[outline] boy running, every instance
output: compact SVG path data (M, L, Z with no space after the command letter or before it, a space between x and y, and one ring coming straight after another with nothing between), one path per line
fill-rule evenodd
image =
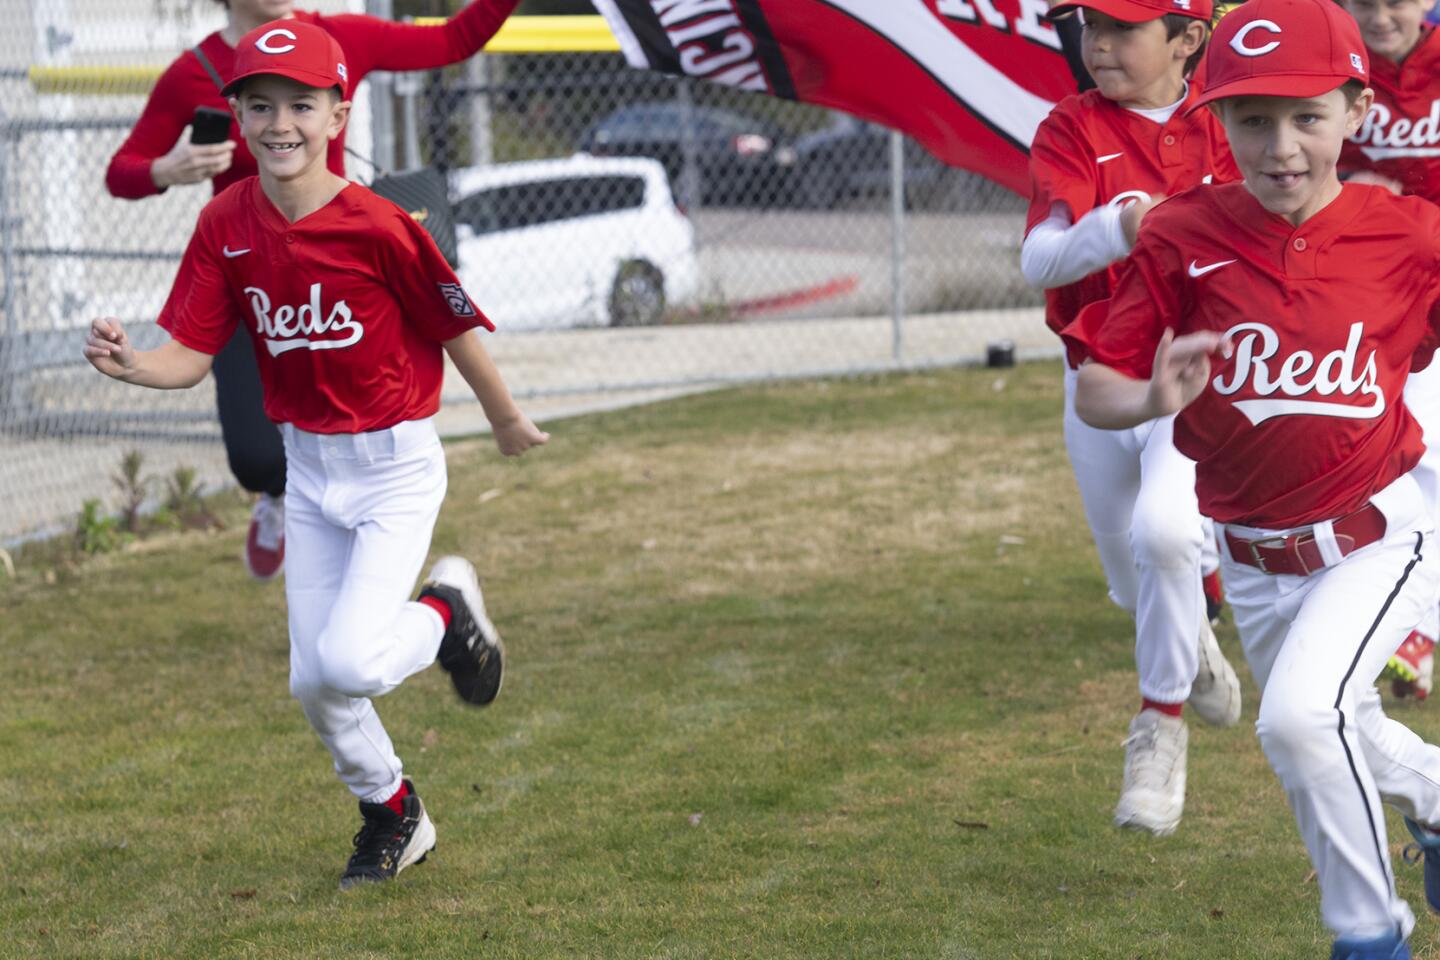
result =
M464 701L483 706L498 694L503 676L503 647L486 614L475 571L462 557L441 557L416 602L409 602L446 489L445 458L431 419L438 408L444 357L447 353L479 398L502 453L511 457L548 440L516 406L473 328L491 326L467 296L429 237L401 208L330 172L325 161L349 114L347 65L336 41L321 28L298 19L264 23L241 39L226 89L260 173L222 191L204 208L159 322L174 338L153 351L135 351L115 318L94 320L83 353L102 374L157 389L192 387L202 379L241 318L255 345L268 415L282 427L289 467L286 489L287 595L291 644L290 689L332 755L338 776L359 800L363 824L339 886L389 879L434 848L435 830L370 701L439 659Z
M1223 122L1243 183L1189 191L1153 210L1111 303L1089 307L1066 332L1067 342L1088 355L1077 385L1076 410L1093 427L1116 430L1175 413L1175 444L1196 462L1200 507L1221 526L1222 570L1245 654L1262 693L1257 728L1262 747L1287 794L1319 882L1322 919L1335 936L1332 960L1406 959L1414 916L1395 892L1381 800L1424 823L1440 823L1440 751L1385 715L1374 683L1389 655L1435 602L1440 572L1434 556L1432 511L1413 473L1423 448L1419 427L1401 400L1407 374L1429 363L1440 333L1440 208L1368 185L1341 185L1335 169L1344 138L1358 130L1371 105L1365 50L1354 20L1331 0L1250 0L1222 19L1209 48L1205 102ZM1425 867L1429 902L1440 905L1440 852Z
M1038 129L1031 151L1032 199L1020 265L1028 281L1047 290L1047 323L1058 332L1088 303L1108 297L1145 214L1164 196L1211 179L1230 180L1236 175L1220 126L1210 115L1186 113L1200 92L1187 78L1204 49L1210 0L1177 4L1170 0L1076 0L1055 6L1057 14L1080 10L1084 62L1098 88L1061 101ZM1239 720L1239 682L1215 641L1201 586L1202 555L1208 538L1193 494L1195 466L1171 444L1171 419L1159 418L1122 433L1095 430L1073 415L1074 364L1067 365L1064 434L1076 480L1113 600L1136 617L1135 654L1142 700L1127 737L1123 790L1114 817L1116 824L1165 835L1176 830L1183 811L1188 731L1180 713L1187 699L1205 721L1226 726Z

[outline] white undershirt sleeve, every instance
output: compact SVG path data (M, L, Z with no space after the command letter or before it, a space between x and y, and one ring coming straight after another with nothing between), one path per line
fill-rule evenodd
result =
M1068 208L1058 203L1052 209L1049 217L1031 230L1023 242L1021 254L1021 270L1026 281L1033 286L1048 289L1075 282L1128 255L1131 250L1121 226L1121 210L1107 205L1093 209L1071 225Z

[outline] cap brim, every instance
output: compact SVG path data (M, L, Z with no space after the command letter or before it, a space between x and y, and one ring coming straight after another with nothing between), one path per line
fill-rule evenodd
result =
M1047 15L1050 19L1070 16L1082 8L1095 10L1122 21L1132 23L1141 23L1161 18L1165 12L1152 7L1124 0L1069 0L1051 8ZM1185 11L1175 11L1180 14Z
M1247 77L1203 89L1186 112L1191 112L1217 100L1250 96L1267 96L1303 99L1321 96L1338 88L1353 78L1348 76L1304 74L1277 74Z
M221 90L222 96L229 97L234 95L236 88L246 80L256 76L281 76L310 87L326 89L339 85L343 97L346 92L344 83L331 76L310 71L283 68L273 69L254 70L232 78Z

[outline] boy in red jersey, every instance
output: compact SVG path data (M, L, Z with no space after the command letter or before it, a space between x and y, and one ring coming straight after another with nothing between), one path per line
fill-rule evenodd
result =
M270 20L291 18L319 26L335 37L346 57L350 91L372 70L414 70L435 68L458 62L480 51L517 5L518 0L472 0L442 26L421 26L354 14L326 15L295 9L293 0L223 0L228 23L177 58L161 75L131 133L111 159L106 175L106 186L113 196L136 200L161 193L173 186L211 180L214 193L257 172L255 161L232 123L232 136L220 144L192 145L187 129L198 106L230 110L219 90L234 68L236 42L250 30ZM258 495L244 552L247 569L256 579L271 580L284 565L283 504L285 469L283 442L263 411L263 394L248 336L238 333L216 357L213 366L217 411L230 468L241 487ZM344 173L344 130L330 143L327 164L338 176Z
M1424 21L1435 0L1346 0L1344 5L1357 22L1370 55L1374 104L1358 131L1347 140L1338 166L1351 182L1373 183L1440 204L1440 33ZM1396 695L1427 698L1433 683L1435 639L1440 633L1440 611L1432 611L1392 657L1386 671ZM1431 366L1408 381L1404 398L1429 438L1440 437L1440 367ZM1440 503L1440 442L1429 442L1418 475L1431 495Z
M1055 6L1058 14L1080 9L1083 59L1098 88L1061 101L1038 129L1031 148L1032 199L1021 263L1026 279L1047 290L1047 323L1058 332L1088 303L1108 296L1131 247L1140 218L1163 196L1214 179L1225 181L1236 175L1219 123L1206 113L1186 113L1200 89L1187 78L1204 46L1210 0L1075 0ZM1183 810L1188 732L1180 713L1186 700L1208 722L1227 726L1239 720L1239 682L1215 641L1201 588L1202 554L1209 539L1193 496L1177 499L1176 490L1194 489L1194 465L1174 449L1168 417L1123 433L1095 430L1073 415L1074 363L1067 365L1064 434L1077 483L1113 600L1135 616L1137 669L1142 700L1127 737L1123 788L1115 813L1116 824L1165 835L1177 828Z
M1440 208L1369 185L1340 184L1335 168L1344 138L1359 128L1371 105L1365 50L1354 20L1331 0L1250 0L1220 21L1208 52L1206 101L1222 120L1244 182L1182 193L1152 211L1111 302L1091 306L1065 331L1067 342L1089 356L1079 375L1075 408L1093 426L1113 430L1174 413L1176 446L1196 461L1200 507L1220 525L1227 595L1261 699L1257 728L1262 747L1285 789L1319 881L1323 922L1334 933L1334 960L1406 959L1414 915L1394 891L1382 799L1421 823L1440 824L1440 751L1385 715L1373 681L1394 649L1433 604L1440 581L1430 504L1412 473L1423 449L1419 427L1401 399L1407 375L1429 363L1440 336ZM1427 900L1440 906L1440 843L1416 824L1426 855Z
M462 557L443 557L435 564L417 602L408 601L447 487L444 455L431 419L438 408L444 357L447 353L479 398L503 455L517 455L547 439L516 406L473 329L490 325L469 299L430 238L401 208L328 170L327 149L343 128L349 110L345 56L329 33L301 20L282 20L263 25L241 39L228 91L260 173L221 192L203 211L159 322L174 338L153 351L135 351L113 317L94 320L83 353L105 375L153 388L182 388L199 383L243 316L258 357L268 415L282 427L290 467L286 486L287 590L291 644L290 688L333 757L337 773L359 800L363 823L340 886L389 879L434 848L435 830L368 698L387 693L438 659L464 701L483 706L497 695L503 675L503 647L486 614L475 571Z

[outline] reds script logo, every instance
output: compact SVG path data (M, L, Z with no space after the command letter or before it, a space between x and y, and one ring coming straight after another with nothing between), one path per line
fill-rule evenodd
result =
M1389 107L1379 103L1373 104L1360 128L1350 141L1360 145L1363 153L1373 161L1402 157L1440 157L1440 99L1433 100L1428 114L1415 121L1405 117L1394 118Z
M1324 416L1348 419L1376 419L1383 414L1386 407L1384 392L1379 388L1375 354L1373 349L1357 374L1358 353L1364 330L1363 322L1352 323L1344 349L1329 352L1317 361L1311 351L1296 350L1272 369L1270 362L1279 349L1279 336L1270 326L1259 322L1245 322L1225 331L1235 344L1234 365L1229 381L1222 375L1214 378L1211 385L1222 395L1234 395L1250 381L1257 399L1238 400L1233 403L1255 426L1272 417L1284 415ZM1330 397L1338 393L1341 397L1370 397L1369 406L1300 397ZM1284 398L1270 399L1279 392Z
M354 319L345 301L339 300L327 314L323 313L320 282L310 285L310 300L297 308L287 304L273 310L269 295L261 288L251 286L244 289L256 319L256 329L272 357L297 349L322 350L346 348L356 343L365 335L363 325ZM340 339L318 339L326 333L345 336Z

